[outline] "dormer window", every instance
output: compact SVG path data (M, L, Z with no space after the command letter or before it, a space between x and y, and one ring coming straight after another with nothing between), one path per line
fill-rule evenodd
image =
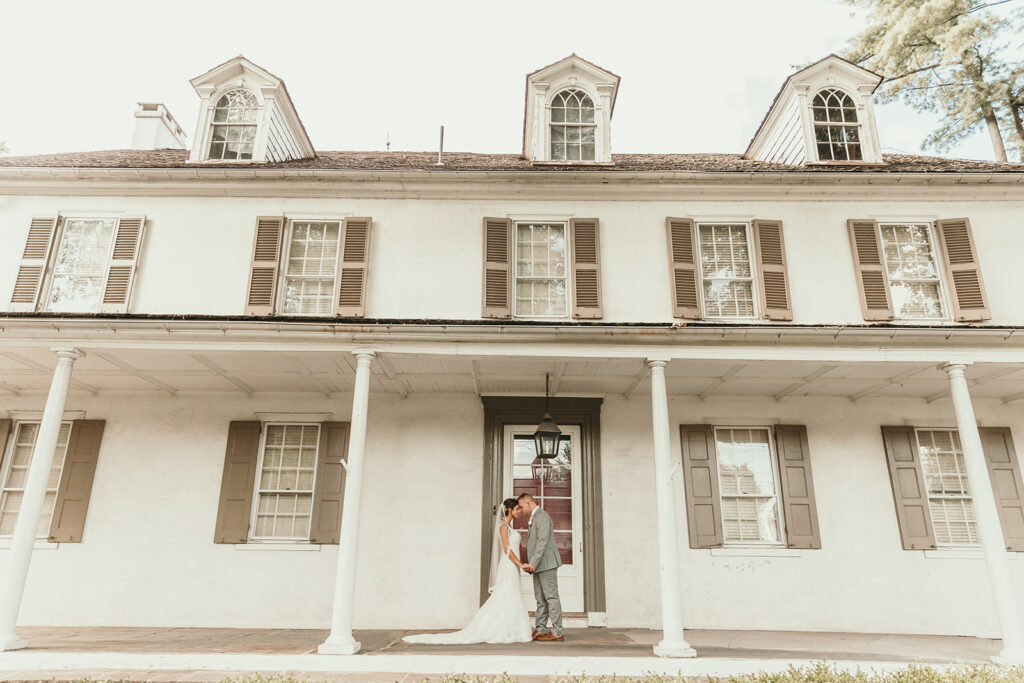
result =
M815 139L819 161L862 161L860 127L858 120L855 103L847 93L835 88L826 88L813 97L812 106Z
M208 159L213 160L252 160L255 139L258 104L256 97L247 89L235 89L229 91L219 98L214 109L210 149Z
M595 109L592 99L582 90L570 88L556 94L551 104L551 159L555 161L594 161L596 136Z

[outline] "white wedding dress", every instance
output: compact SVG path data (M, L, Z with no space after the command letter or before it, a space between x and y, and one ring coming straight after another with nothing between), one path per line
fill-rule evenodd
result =
M502 553L490 595L467 626L461 630L449 633L423 634L407 636L401 640L408 643L442 644L505 643L531 642L532 630L528 613L520 593L520 570L508 557L508 553ZM514 549L520 548L520 534L510 527L509 532L509 546Z

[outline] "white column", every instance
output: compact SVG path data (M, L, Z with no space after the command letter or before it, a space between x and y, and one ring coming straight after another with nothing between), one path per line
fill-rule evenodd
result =
M965 363L949 363L943 367L949 376L953 405L973 503L975 516L1001 631L1003 650L992 660L1006 664L1024 664L1024 624L1011 578L1004 537L989 473L980 438L965 376Z
M365 449L369 388L371 364L375 354L371 351L354 351L357 363L350 429L342 519L339 539L338 560L332 618L331 633L325 642L318 647L318 654L356 654L362 645L354 639L352 631L352 616L355 593L355 577L363 464Z
M676 516L677 512L672 479L672 461L670 449L670 428L665 377L666 360L647 360L651 371L651 379L656 500L657 504L663 635L661 642L654 647L655 654L664 657L696 657L696 652L684 638Z
M58 359L51 383L25 484L25 488L18 516L0 591L0 651L24 648L27 644L17 637L16 624L41 515L70 383L73 362L84 354L76 349L55 349Z

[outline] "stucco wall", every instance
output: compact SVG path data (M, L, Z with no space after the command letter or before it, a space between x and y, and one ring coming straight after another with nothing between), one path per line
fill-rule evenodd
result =
M228 421L254 418L255 411L320 411L347 420L349 403L302 396L239 399L220 396L155 399L131 397L88 398L74 392L67 408L108 420L82 543L35 551L20 619L26 625L146 625L326 628L329 624L337 554L334 546L312 551L246 550L212 543ZM727 398L670 400L673 458L680 460L678 424L690 422L807 424L823 549L779 552L772 557L726 557L688 548L681 476L676 474L685 623L690 628L768 629L997 635L997 629L983 559L932 559L901 548L879 427L883 423L954 426L948 402L791 399L781 402ZM483 411L478 397L466 395L397 398L371 394L354 620L356 628L452 628L464 625L477 607ZM657 627L661 621L649 400L638 395L631 399L605 398L601 436L608 626ZM1013 426L1017 446L1024 443L1013 409L979 400L976 409L983 426ZM43 397L4 398L0 410L42 410ZM1010 564L1020 594L1024 596L1024 564L1015 554ZM0 567L9 552L0 549Z
M10 247L0 251L0 302L9 300L31 217L63 212L146 213L149 219L131 313L236 315L242 313L256 216L286 213L368 215L374 219L366 314L373 318L477 319L481 316L482 217L511 215L563 219L573 216L600 218L605 321L664 322L672 321L665 216L687 216L715 220L782 219L784 226L795 323L862 323L846 221L855 217L926 220L966 216L971 219L994 324L1024 324L1024 301L1016 293L1014 278L1019 266L1015 252L1003 246L1016 237L1017 217L1024 214L1024 201L976 201L915 197L911 189L900 201L832 198L786 201L786 188L780 187L778 200L689 199L676 202L505 200L411 200L171 197L0 197L0 243Z

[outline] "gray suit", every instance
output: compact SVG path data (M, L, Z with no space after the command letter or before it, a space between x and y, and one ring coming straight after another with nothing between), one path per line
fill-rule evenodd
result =
M527 538L527 553L529 564L534 567L533 582L537 605L535 627L538 632L548 633L547 623L550 615L552 633L557 636L563 635L562 614L557 581L557 569L562 565L553 534L553 525L550 514L538 507L531 515L530 526Z

